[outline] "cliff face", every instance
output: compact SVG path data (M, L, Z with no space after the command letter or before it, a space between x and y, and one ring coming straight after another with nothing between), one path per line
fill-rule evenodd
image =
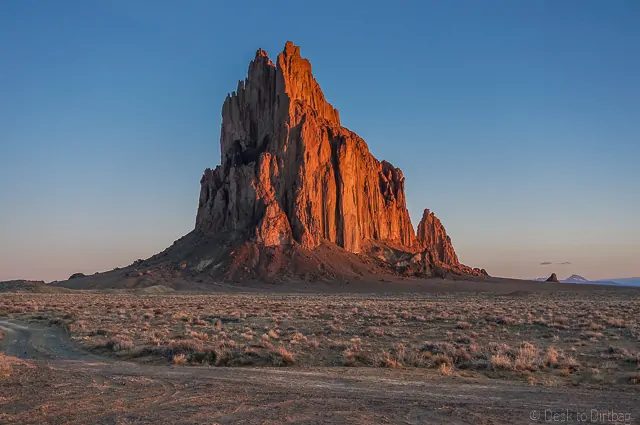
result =
M213 170L207 168L201 180L201 190L195 229L197 233L211 236L230 231L242 234L248 240L263 246L284 246L293 244L312 250L327 240L351 252L360 253L370 241L385 243L412 254L421 253L420 258L430 264L442 264L449 270L467 273L465 266L460 265L450 240L439 220L427 210L415 236L406 206L403 173L387 161L380 162L370 153L367 144L356 134L341 126L338 111L327 102L313 75L310 62L300 56L300 48L288 41L274 64L263 50L258 50L249 67L247 79L239 82L236 91L227 97L222 107L221 164Z
M310 61L300 57L300 48L288 42L274 65L263 50L258 50L249 67L248 77L225 101L222 109L221 164L214 170L206 170L201 181L201 193L195 229L209 234L227 230L247 231L250 238L267 246L297 242L306 248L315 248L324 240L332 242L352 252L359 252L365 240L388 241L408 247L415 245L415 236L406 207L402 172L389 163L376 160L370 153L365 142L354 133L341 126L338 111L328 103L312 74Z

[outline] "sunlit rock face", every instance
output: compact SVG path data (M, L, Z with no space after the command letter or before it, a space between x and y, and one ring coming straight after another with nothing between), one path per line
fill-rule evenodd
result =
M221 163L214 170L206 169L203 175L195 230L206 235L214 235L223 231L241 231L251 240L265 246L297 244L307 249L313 249L325 241L335 243L349 252L360 253L369 241L383 242L413 253L423 253L423 259L457 269L461 267L450 240L440 222L432 213L422 219L417 239L406 206L403 172L386 161L378 161L369 151L367 144L355 133L341 126L339 113L326 99L313 75L310 62L301 56L299 47L288 41L274 64L261 48L249 66L247 79L238 82L237 90L226 97L222 108Z

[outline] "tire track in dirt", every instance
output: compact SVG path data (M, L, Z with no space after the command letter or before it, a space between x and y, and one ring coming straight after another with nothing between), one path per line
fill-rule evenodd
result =
M176 396L174 384L168 380L157 377L151 378L142 376L113 374L121 368L132 369L136 368L135 364L123 362L89 353L80 349L71 342L65 333L60 329L39 324L4 320L0 320L0 327L5 333L4 340L0 341L0 348L8 355L28 360L43 361L52 369L64 372L77 372L81 370L87 374L86 386L98 389L100 393L93 395L67 393L69 397L82 396L82 405L78 405L76 409L83 409L84 405L104 405L103 410L97 414L85 410L80 420L64 422L69 425L80 425L116 414L120 411L117 406L107 407L103 402L106 396L105 391L117 392L127 386L128 397L135 396L136 408L128 412L142 411L164 403ZM58 390L57 395L64 395L63 391ZM59 389L65 384L59 384Z
M36 323L28 323L9 320L0 320L0 327L5 333L4 339L0 341L0 348L5 354L23 359L38 360L51 360L55 359L106 362L113 362L109 359L94 355L80 349L73 343L61 329Z

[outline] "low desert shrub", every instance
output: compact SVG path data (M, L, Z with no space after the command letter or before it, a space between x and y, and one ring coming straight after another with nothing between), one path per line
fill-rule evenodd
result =
M204 349L204 350L196 352L190 355L190 359L192 363L197 363L215 365L218 359L218 353L213 349Z
M550 346L551 347L548 347L546 351L544 360L544 364L549 367L556 367L558 364L558 352L554 347Z
M181 353L186 354L193 353L201 350L202 346L200 341L192 339L186 340L174 340L169 343L169 347L172 352L177 354Z
M439 369L440 372L442 376L451 376L453 373L453 367L450 365L445 363L441 363Z
M116 352L125 351L133 349L135 345L132 340L127 337L119 336L113 336L106 342L105 346L112 351Z
M270 352L270 356L271 362L274 366L288 366L294 364L294 355L283 347L278 347Z
M508 326L516 324L518 322L513 317L507 316L500 316L495 318L495 323Z
M513 369L511 360L507 355L497 354L490 357L490 365L493 370L509 370Z
M379 367L392 368L402 368L402 364L397 359L393 358L391 354L390 353L385 351L382 354L379 358L377 363Z
M607 325L608 325L615 328L622 328L626 327L626 324L624 320L623 319L615 318L611 318L606 320Z
M172 360L173 364L178 365L183 365L187 363L187 357L183 354L176 354L173 358Z
M573 372L579 369L580 365L579 361L574 357L566 354L561 357L559 364L561 368L569 370Z
M458 329L468 329L472 328L473 325L470 323L463 321L459 321L461 322L457 322L456 327Z
M445 364L449 366L453 366L454 362L454 360L449 356L442 354L438 354L431 357L430 360L432 367L440 367L440 365Z
M539 360L538 348L534 345L527 342L523 342L517 350L515 354L514 367L519 370L533 370L537 369L538 364Z

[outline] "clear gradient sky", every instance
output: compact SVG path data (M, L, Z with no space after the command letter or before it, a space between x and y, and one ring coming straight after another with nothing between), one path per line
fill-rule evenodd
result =
M441 217L463 262L485 268L493 275L522 277L579 274L591 279L640 276L640 2L633 0L522 0L381 2L189 1L7 0L0 2L0 280L15 278L57 280L76 272L104 271L159 252L194 227L201 172L219 163L220 110L225 97L246 75L248 64L260 46L275 58L288 39L300 45L329 101L339 109L343 124L363 137L376 157L388 160L405 172L409 212L416 225L425 206ZM572 264L540 266L543 261Z

